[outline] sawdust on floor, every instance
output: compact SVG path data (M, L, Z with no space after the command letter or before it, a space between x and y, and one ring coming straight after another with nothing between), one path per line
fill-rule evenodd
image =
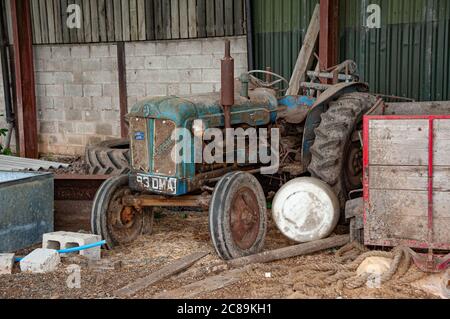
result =
M76 256L65 258L57 271L49 274L32 274L20 273L17 264L13 275L0 275L0 298L113 298L116 290L142 277L146 276L177 259L197 251L211 252L185 272L171 277L139 292L131 298L150 298L154 295L180 287L213 275L201 271L208 266L222 264L211 245L208 229L207 213L174 213L165 211L156 218L153 234L142 237L130 245L119 247L112 251L103 251L102 267L94 266L82 257ZM297 282L308 282L308 272L297 271L292 273L292 269L300 269L304 265L327 263L334 258L335 249L316 254L292 258L268 264L258 264L247 268L244 275L238 283L210 293L198 295L196 298L250 299L255 298L370 298L437 298L408 283L394 280L378 289L370 289L366 287L354 290L343 289L336 284L325 287L301 287L300 291L293 290ZM294 244L280 234L270 220L265 249L275 249ZM67 283L69 274L66 267L74 263L81 267L81 288L70 289ZM413 265L410 272L418 272ZM24 255L31 249L19 252Z

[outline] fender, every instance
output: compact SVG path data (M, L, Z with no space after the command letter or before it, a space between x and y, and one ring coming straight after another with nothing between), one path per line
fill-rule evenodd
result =
M352 82L348 83L340 83L332 86L320 95L308 112L305 123L304 128L302 148L302 164L305 172L311 161L311 155L310 150L315 140L315 129L321 124L321 115L327 111L329 102L336 99L343 94L354 92L367 92L369 88L368 83L356 82Z

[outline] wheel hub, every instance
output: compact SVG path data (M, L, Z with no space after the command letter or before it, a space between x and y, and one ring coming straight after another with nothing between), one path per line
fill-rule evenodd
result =
M348 182L351 190L353 190L360 187L363 168L363 156L362 151L358 143L353 143L349 152L348 158L345 171Z
M243 188L237 191L231 203L230 221L231 229L231 234L233 239L239 248L244 249L249 249L254 243L257 238L259 230L260 217L259 216L258 201L253 191L248 188Z

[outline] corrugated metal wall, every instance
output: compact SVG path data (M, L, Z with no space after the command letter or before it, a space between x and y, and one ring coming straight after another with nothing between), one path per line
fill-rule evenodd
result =
M255 66L259 69L264 69L270 66L274 72L281 74L289 79L291 75L297 58L315 6L319 0L252 0L254 39L254 52Z
M340 60L352 59L357 62L362 80L369 82L372 92L410 97L420 100L450 100L450 0L341 0L340 9L341 32L340 39ZM253 6L255 58L256 67L260 68L271 66L274 71L290 77L315 4L319 1L312 0L253 0ZM369 4L378 4L381 8L381 29L369 29L365 26L367 17L367 8Z

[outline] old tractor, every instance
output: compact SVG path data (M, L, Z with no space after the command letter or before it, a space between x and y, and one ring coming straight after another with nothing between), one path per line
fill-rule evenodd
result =
M130 133L130 174L110 178L101 187L97 193L92 211L92 231L105 239L109 248L134 241L140 234L151 234L155 208L165 207L209 210L209 229L213 244L220 257L227 260L253 254L262 250L267 228L267 197L284 184L300 176L313 176L327 183L338 197L342 210L350 192L361 188L362 164L361 136L363 114L376 102L375 97L367 93L367 84L357 82L354 63L348 62L327 73L310 72L309 76L313 79L321 78L338 79L334 85L312 82L302 83L302 89L308 94L289 96L283 95L290 83L281 76L268 71L251 71L240 76L239 80L234 79L234 62L230 55L230 46L228 41L222 63L222 92L181 97L173 96L149 98L135 104L127 116ZM269 176L261 174L262 164L243 165L234 163L221 164L179 163L173 160L171 153L176 141L171 137L174 130L180 128L191 130L195 135L207 128L278 128L280 133L280 160L277 172Z

